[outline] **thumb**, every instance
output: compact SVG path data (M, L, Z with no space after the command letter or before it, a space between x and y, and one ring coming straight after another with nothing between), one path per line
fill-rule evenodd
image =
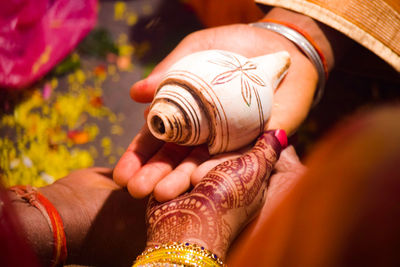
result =
M277 130L273 130L265 131L259 138L254 146L248 153L256 153L256 151L261 151L266 156L266 160L269 160L268 155L270 153L274 153L277 155L271 163L274 165L279 158L280 154L283 149L287 147L288 143L286 132L283 130L279 129Z
M211 159L203 163L192 173L191 178L191 183L196 186L206 175L210 170L214 168L218 165L225 162L239 157L245 155L249 153L254 154L255 150L261 152L260 159L264 164L266 159L263 159L263 151L268 152L267 144L271 143L273 146L271 152L275 153L279 158L280 151L286 147L288 143L286 134L284 130L270 130L265 132L260 136L259 141L255 144L253 148L249 150L249 148L244 148L243 151L239 151L228 153L226 153L215 156ZM275 159L272 163L272 165L275 164Z
M230 195L229 199L231 204L230 208L237 208L250 205L256 198L259 198L265 181L269 177L274 165L278 159L281 151L287 145L287 138L284 130L271 130L264 133L257 141L253 148L241 156L236 158L225 161L219 164L209 171L199 183L193 189L192 193L207 191L207 195L216 200L225 198L218 197L221 194Z
M151 102L154 96L155 91L166 73L171 66L179 60L189 54L206 49L199 41L196 34L194 36L193 34L188 36L181 41L176 48L172 50L170 54L161 61L153 70L148 77L135 83L130 90L130 95L132 99L138 102L144 103Z
M286 136L284 132L280 130L265 132L258 140L251 150L239 157L228 160L218 165L208 172L202 180L195 187L190 194L196 196L206 196L208 200L211 200L216 213L226 218L226 222L230 227L232 235L228 238L230 243L242 227L243 227L256 215L263 205L265 198L265 191L268 179L275 164L286 141Z
M163 76L164 72L155 71L156 69L148 76L148 77L135 83L131 88L130 91L130 97L135 101L141 103L146 103L151 102L154 96L156 89L161 81L161 80Z

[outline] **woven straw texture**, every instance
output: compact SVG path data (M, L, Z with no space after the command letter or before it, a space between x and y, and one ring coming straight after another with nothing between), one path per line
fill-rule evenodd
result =
M268 5L281 7L307 15L343 33L373 52L390 64L400 73L400 0L256 0L256 2Z

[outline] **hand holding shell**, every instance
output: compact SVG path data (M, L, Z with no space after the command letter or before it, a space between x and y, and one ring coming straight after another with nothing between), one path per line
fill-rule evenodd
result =
M235 53L218 50L206 50L186 56L171 67L157 89L147 120L149 128L154 136L162 140L190 146L206 143L208 144L210 154L217 154L238 149L250 143L261 134L268 119L272 108L274 91L285 74L290 64L289 54L285 51L249 59Z

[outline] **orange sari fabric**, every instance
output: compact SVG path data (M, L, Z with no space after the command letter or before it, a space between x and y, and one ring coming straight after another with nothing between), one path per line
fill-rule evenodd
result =
M248 23L253 22L263 17L263 13L259 7L255 4L254 0L189 0L185 2L191 6L203 24L208 27L212 27L236 23Z

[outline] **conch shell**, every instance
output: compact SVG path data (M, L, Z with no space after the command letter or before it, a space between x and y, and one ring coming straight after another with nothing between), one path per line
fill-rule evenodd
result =
M147 123L151 132L157 139L189 146L207 143L211 155L235 150L249 144L262 133L265 124L269 118L272 106L274 91L286 73L290 63L289 54L285 51L249 59L240 55L231 52L218 50L207 50L187 55L171 67L157 89L147 119Z

